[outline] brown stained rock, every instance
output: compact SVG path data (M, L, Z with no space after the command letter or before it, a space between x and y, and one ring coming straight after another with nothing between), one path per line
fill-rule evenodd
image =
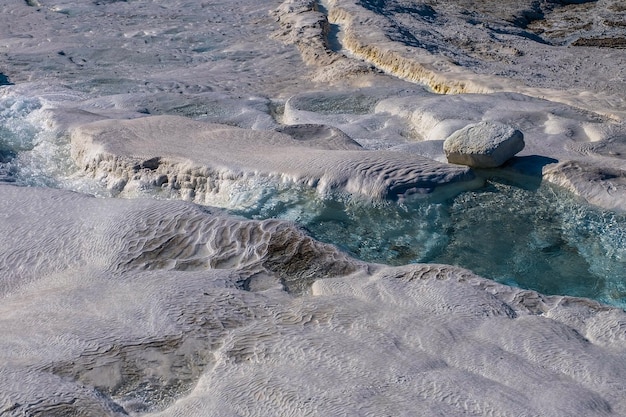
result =
M611 38L580 38L573 42L571 46L601 47L604 48L626 48L626 37L615 37Z

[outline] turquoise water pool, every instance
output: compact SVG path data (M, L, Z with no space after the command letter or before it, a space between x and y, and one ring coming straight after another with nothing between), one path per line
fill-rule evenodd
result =
M624 308L626 304L626 215L600 210L586 204L565 191L546 183L527 188L493 177L480 189L465 192L443 201L422 198L406 202L366 202L340 197L321 199L303 194L298 198L272 197L253 209L237 212L251 218L279 217L296 221L317 239L337 245L354 256L365 261L396 265L419 262L451 264L467 268L480 275L504 283L545 293L586 297Z

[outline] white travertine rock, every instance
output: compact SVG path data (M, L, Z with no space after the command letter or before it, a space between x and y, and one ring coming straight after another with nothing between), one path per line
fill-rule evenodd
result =
M453 184L468 188L476 187L474 174L467 168L442 163L423 157L392 151L366 151L337 130L306 126L282 129L285 133L273 131L259 131L218 124L205 123L174 116L153 116L129 120L106 120L80 126L72 130L72 157L85 174L97 178L109 188L118 191L148 187L166 189L185 199L204 204L217 204L210 197L235 181L264 178L279 182L313 187L320 193L339 191L375 199L387 198L394 199L413 194L428 194L438 188ZM308 128L312 135L304 134ZM310 140L301 140L303 135Z
M78 192L0 185L0 413L4 416L320 416L334 415L614 417L626 415L626 313L589 300L541 294L497 284L454 266L421 264L393 267L361 263L282 220L246 220L184 202L89 197L86 177L96 178L125 197L135 197L133 190L150 189L146 194L213 204L212 193L231 201L243 198L246 180L261 194L266 185L303 186L319 191L338 190L375 197L391 197L455 182L466 188L467 167L439 164L408 153L443 157L442 139L475 120L491 120L515 126L524 132L525 154L562 164L545 170L545 179L568 187L591 201L626 206L623 158L626 133L626 74L622 49L605 47L623 35L624 0L600 0L557 9L561 1L537 2L532 0L419 2L358 0L296 0L261 2L252 0L204 1L28 0L1 4L0 22L0 98L32 94L44 107L27 118L44 125L56 119L59 132L42 131L18 149L6 172L31 184L65 187L65 173L76 171L68 157L67 129L74 129L72 151L84 175L76 175ZM0 137L10 130L20 131L30 105L8 100L0 104ZM431 95L393 77L427 83L434 92L474 94ZM328 125L344 131L349 138L332 128L297 126L275 131L280 123ZM545 19L514 26L509 18L541 17ZM195 119L146 117L168 113ZM370 150L404 146L393 151L368 152L349 139ZM55 181L39 181L46 168Z
M565 188L586 200L589 203L609 210L626 211L626 170L622 161L608 165L595 165L582 161L566 161L556 164L552 164L544 168L544 179Z
M446 94L473 93L515 92L559 102L621 118L625 117L623 71L620 67L623 53L617 48L570 48L571 36L580 30L580 24L570 26L571 33L553 43L545 40L530 42L541 38L525 29L521 33L512 21L511 10L505 11L501 2L496 6L460 1L415 6L410 9L414 18L408 19L395 2L374 2L354 0L328 0L327 4L329 21L342 29L342 47L355 56L397 77L427 85L436 92ZM618 24L610 21L622 19L615 11L624 12L616 0L603 2L589 2L594 6L581 15L579 9L568 10L572 15L566 17L557 13L551 17L545 16L563 37L566 21L587 21L585 26L592 27L597 36L610 29L618 42L623 38ZM510 1L510 5L523 15L537 13L536 2ZM618 68L619 75L610 77L602 76L613 72L612 68ZM603 24L600 14L610 22ZM423 35L415 38L416 33Z
M357 75L363 75L373 72L373 68L362 61L348 59L345 55L335 52L329 43L328 34L331 30L326 14L320 12L318 4L314 1L308 0L286 0L277 8L270 12L282 28L272 36L288 44L296 45L304 61L307 65L319 67L313 80L327 82L337 79L346 78Z
M524 148L523 134L512 127L500 123L488 122L482 122L470 125L455 132L444 141L444 151L449 162L479 168L491 168L500 166Z
M332 246L315 241L290 223L278 220L248 220L183 202L100 198L60 190L0 185L0 266L2 270L0 314L0 415L169 416L386 415L472 415L561 417L565 415L618 416L626 415L626 313L589 300L540 294L495 283L455 266L420 264L392 267L359 262Z

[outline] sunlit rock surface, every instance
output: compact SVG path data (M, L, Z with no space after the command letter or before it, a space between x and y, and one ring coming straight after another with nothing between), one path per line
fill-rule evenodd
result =
M462 415L469 413L503 415L623 415L626 411L624 392L626 377L626 313L589 301L565 297L552 297L496 284L462 269L443 265L417 265L393 268L354 261L331 246L315 242L291 224L274 220L250 221L184 203L147 200L100 199L63 191L5 186L0 187L3 216L0 220L3 267L0 352L3 357L0 403L6 415L122 415L147 412L151 415L329 415L333 414Z
M444 93L481 93L513 91L537 97L549 97L553 100L613 114L624 114L624 69L620 64L623 54L619 47L624 27L615 22L623 21L625 13L619 0L592 1L574 5L563 2L504 1L495 6L492 2L476 1L425 2L408 4L400 0L388 2L344 0L328 0L329 20L341 28L342 45L357 56L392 74L429 85L433 90ZM616 41L592 42L576 41L580 39L608 38Z
M439 163L426 158L390 151L364 151L355 142L346 147L345 140L333 141L333 137L316 141L303 139L294 127L282 132L293 132L298 140L285 133L248 130L222 125L210 124L169 116L158 116L121 121L117 120L96 122L79 127L72 132L72 154L78 165L89 174L96 176L110 188L122 191L129 185L136 188L148 185L180 191L182 197L203 203L210 201L208 194L215 194L227 183L243 178L260 177L271 177L280 182L288 182L316 187L322 193L336 189L375 199L386 198L393 199L413 194L428 194L438 187L475 179L473 173L467 169Z
M626 165L622 164L615 164L612 166L595 166L589 162L573 161L567 161L548 168L545 173L545 177L552 182L568 189L573 192L582 196L589 202L596 205L607 209L616 210L624 210L624 206L626 201Z
M568 286L560 281L554 296L499 284L455 266L423 264L391 266L356 260L345 251L387 262L392 252L397 264L427 259L446 240L445 262L470 259L476 271L493 255L501 268L512 264L532 282L542 261L548 270L588 268L597 281L564 280L601 289L584 293L621 306L626 297L621 271L626 269L623 216L589 209L591 204L620 212L626 210L624 187L626 92L623 40L626 10L621 1L383 1L330 0L130 1L29 0L0 2L0 327L0 414L9 416L126 415L193 416L367 415L626 416L626 316L622 309L559 293ZM525 149L496 172L512 184L499 186L460 167L447 164L442 142L455 131L480 122L503 123L524 132ZM485 251L502 241L498 225L522 233L534 250L504 259ZM479 224L489 223L489 242L471 233ZM488 184L477 197L464 191L482 183ZM235 210L250 218L236 217L211 206ZM312 237L313 232L334 238L323 244ZM429 203L414 209L411 203L418 197ZM504 188L517 195L513 208ZM544 188L546 180L565 189ZM531 195L538 188L551 197ZM539 225L528 233L526 222Z

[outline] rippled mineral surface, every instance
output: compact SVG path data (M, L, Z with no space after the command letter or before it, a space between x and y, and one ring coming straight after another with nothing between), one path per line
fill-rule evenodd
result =
M0 416L11 416L625 416L626 410L626 8L622 0L486 1L339 0L203 1L179 0L0 0L0 377ZM500 123L523 132L525 148L500 168L478 169L447 163L443 141L458 130L480 122Z

